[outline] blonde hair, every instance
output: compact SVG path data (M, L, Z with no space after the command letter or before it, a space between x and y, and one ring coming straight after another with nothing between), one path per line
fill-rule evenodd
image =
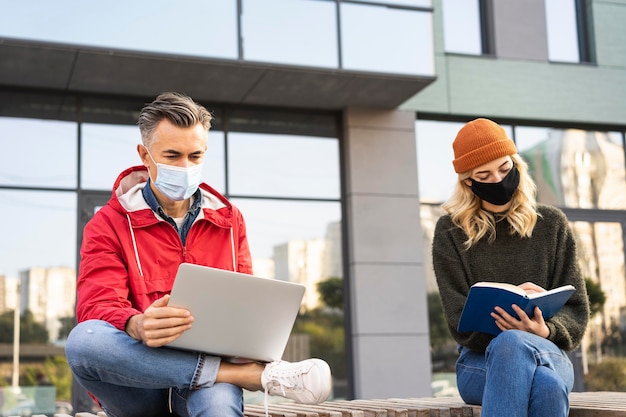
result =
M469 249L486 235L491 244L496 238L496 220L493 214L481 208L481 199L475 195L465 182L471 175L471 170L458 174L458 181L453 195L441 206L451 217L453 223L464 231L467 236L464 248ZM536 208L537 204L535 196L536 190L536 185L528 173L528 166L518 153L510 156L520 173L520 183L512 198L510 207L503 215L510 225L510 235L516 234L523 238L531 237L538 215Z

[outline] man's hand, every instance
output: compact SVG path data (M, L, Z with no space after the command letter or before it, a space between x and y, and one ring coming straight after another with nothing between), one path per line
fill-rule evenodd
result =
M183 332L191 328L193 317L189 311L185 309L167 306L170 295L166 295L157 300L141 314L133 316L128 320L125 330L133 338L141 341L146 345L150 347L159 347L167 344L178 338Z

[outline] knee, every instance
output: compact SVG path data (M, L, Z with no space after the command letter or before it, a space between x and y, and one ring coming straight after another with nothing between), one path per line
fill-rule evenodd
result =
M558 399L561 398L567 399L569 393L569 389L565 380L554 370L546 366L540 366L536 369L532 387L533 394L536 391L540 392L550 398Z
M508 357L519 353L520 349L524 349L527 344L526 342L527 332L516 330L509 330L501 333L490 342L486 350L487 355L494 355L498 356L502 355Z
M567 384L555 371L548 367L544 366L539 366L536 371L531 387L529 407L529 415L567 416L569 408L569 399L568 395L569 391Z
M496 345L517 345L525 341L528 334L527 332L519 330L509 330L501 332L497 337L492 340L491 344Z
M178 415L187 414L187 412L181 414L180 410L194 410L193 415L220 416L243 416L243 393L242 389L234 385L226 383L216 383L210 387L206 387L196 390L191 391L187 390L175 390L176 397L174 399L174 404Z
M92 355L100 350L98 346L102 346L102 342L111 338L106 335L111 333L112 330L117 330L107 322L96 320L90 320L78 324L74 327L68 336L65 347L65 353L69 363L79 361L87 354Z

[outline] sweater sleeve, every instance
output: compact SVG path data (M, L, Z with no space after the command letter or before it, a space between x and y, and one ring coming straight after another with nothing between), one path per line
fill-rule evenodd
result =
M576 291L561 310L553 317L547 321L550 332L549 339L562 349L570 351L574 349L580 344L588 323L590 312L586 285L579 266L578 261L575 240L565 215L555 209L547 209L555 215L553 220L557 227L554 258L555 262L552 274L552 288L569 284L575 287ZM552 217L551 214L545 217Z
M478 352L484 351L489 342L493 339L493 336L484 333L474 332L458 332L457 328L469 289L470 277L467 276L469 268L465 268L463 257L459 254L465 249L462 245L465 235L459 228L454 226L449 216L445 215L438 220L434 234L432 252L434 270L439 289L440 298L450 334L457 343Z

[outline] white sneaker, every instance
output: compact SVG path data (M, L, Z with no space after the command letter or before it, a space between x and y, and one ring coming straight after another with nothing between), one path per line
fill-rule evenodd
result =
M326 362L320 359L309 359L303 361L292 363L284 361L272 362L266 365L261 377L261 381L266 395L278 395L305 404L318 404L328 399L332 386L332 381L330 368Z

